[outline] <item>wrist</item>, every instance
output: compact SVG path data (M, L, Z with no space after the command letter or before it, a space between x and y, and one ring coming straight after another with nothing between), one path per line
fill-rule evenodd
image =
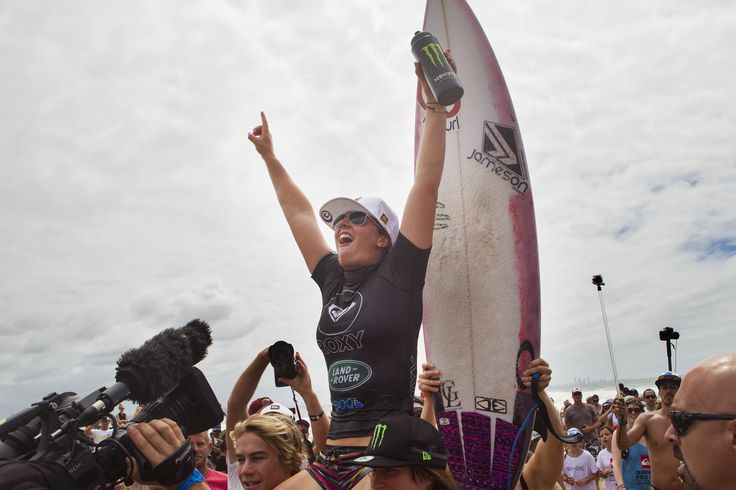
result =
M310 421L314 422L319 420L320 419L325 415L323 410L320 410L320 412L314 414L308 413L308 418L309 416Z
M265 163L269 165L273 163L278 163L278 161L273 151L264 152L265 152L260 154Z
M425 103L426 109L425 114L434 113L446 115L447 111L445 107L436 102L429 102L429 101Z
M264 365L268 365L270 362L269 354L268 353L268 349L263 349L265 350L260 351L257 356L256 359L260 364Z

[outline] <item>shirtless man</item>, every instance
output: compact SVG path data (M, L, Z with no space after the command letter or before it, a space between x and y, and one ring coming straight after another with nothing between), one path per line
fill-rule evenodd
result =
M676 374L668 371L659 376L655 383L659 390L659 395L662 401L662 408L654 412L642 413L628 430L618 430L618 447L624 450L636 443L643 435L649 452L651 467L651 481L653 490L682 490L682 484L677 474L679 462L674 456L670 445L665 438L665 434L671 423L670 414L670 409L681 382L681 378ZM626 422L626 415L623 400L617 399L614 404L617 417L625 428Z

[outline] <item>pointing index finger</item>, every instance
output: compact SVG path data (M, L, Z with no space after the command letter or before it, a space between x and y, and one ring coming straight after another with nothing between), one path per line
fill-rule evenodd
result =
M265 131L268 127L268 124L265 113L262 110L260 114L261 115L262 123L262 125Z

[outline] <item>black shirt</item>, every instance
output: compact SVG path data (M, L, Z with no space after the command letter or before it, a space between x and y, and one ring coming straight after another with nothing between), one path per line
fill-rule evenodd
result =
M418 334L422 318L422 291L430 250L419 249L400 233L396 242L378 264L356 270L346 271L341 268L336 254L332 253L321 259L312 276L321 289L323 306L317 330L317 341L327 364L332 405L332 418L329 434L330 439L366 436L371 434L376 423L381 417L410 413L416 380L416 353Z

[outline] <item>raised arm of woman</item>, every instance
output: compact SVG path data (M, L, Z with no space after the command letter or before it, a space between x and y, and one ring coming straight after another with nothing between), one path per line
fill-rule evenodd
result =
M428 86L419 64L415 64L415 69L424 91L427 109L425 113L425 123L422 137L416 159L414 183L408 197L400 227L401 233L418 248L424 249L431 248L438 191L444 167L446 134L445 126L447 114L445 108L439 105ZM445 53L452 67L456 69L454 61L448 49Z
M312 273L322 257L329 253L330 249L320 231L314 211L311 204L301 190L291 178L286 170L275 155L271 134L265 114L261 112L262 124L257 126L248 134L248 138L252 143L265 162L273 186L285 217L310 273Z

